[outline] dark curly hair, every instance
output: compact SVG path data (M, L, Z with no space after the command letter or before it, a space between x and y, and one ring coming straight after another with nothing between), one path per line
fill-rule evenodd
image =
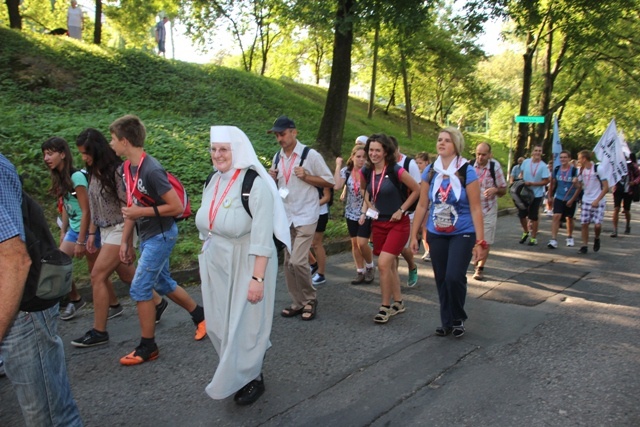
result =
M87 128L80 133L76 140L76 146L84 148L87 155L91 156L93 160L92 165L85 165L92 179L97 179L101 185L101 192L117 201L118 197L118 184L116 180L116 172L122 163L122 159L113 151L104 135L98 130L91 128Z
M57 197L64 197L66 194L74 191L74 186L70 176L77 170L73 167L73 158L68 143L64 138L58 137L51 137L42 143L41 148L42 154L46 151L50 151L64 154L63 165L62 170L54 169L49 170L52 182L51 188L49 189L50 193Z
M396 148L391 139L387 135L383 133L374 134L369 137L365 146L365 151L367 158L367 162L366 164L367 168L373 169L374 167L369 157L369 149L371 142L377 142L381 144L385 153L385 162L388 167L393 167L396 162Z

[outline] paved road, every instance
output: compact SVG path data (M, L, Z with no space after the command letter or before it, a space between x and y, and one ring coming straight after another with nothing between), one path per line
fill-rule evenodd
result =
M160 359L137 367L121 367L117 359L132 350L138 342L138 326L134 307L127 298L125 315L109 323L110 344L92 349L75 349L68 343L91 327L91 309L86 310L76 319L60 324L74 394L87 426L393 426L640 426L640 409L636 402L640 392L640 291L637 259L640 255L640 220L632 223L632 235L611 239L609 211L601 252L578 256L576 248L546 249L551 221L543 217L538 247L518 245L520 233L515 215L499 218L498 242L493 249L484 282L469 279L467 334L461 339L435 337L434 329L439 323L437 299L430 264L420 263L420 285L404 289L407 311L383 326L372 323L379 304L379 289L376 285L353 286L348 284L353 272L349 253L329 257L328 283L319 288L319 318L309 323L276 315L272 336L273 347L267 355L264 372L267 392L253 407L237 407L232 400L212 401L203 392L217 365L217 357L209 341L194 342L192 321L177 306L171 305L157 330ZM8 379L0 379L0 426L23 426ZM276 298L277 311L290 301L281 279ZM192 286L188 291L200 301L199 287ZM406 264L401 263L401 279L406 279ZM640 219L640 210L634 205L633 216Z

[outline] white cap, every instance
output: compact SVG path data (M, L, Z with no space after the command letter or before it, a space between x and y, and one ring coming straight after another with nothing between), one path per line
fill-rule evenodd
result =
M364 145L367 143L368 137L369 136L363 135L356 137L355 144L358 145Z

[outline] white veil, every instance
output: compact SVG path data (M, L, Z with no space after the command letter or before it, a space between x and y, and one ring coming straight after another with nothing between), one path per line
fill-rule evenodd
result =
M273 227L275 236L286 245L288 250L291 251L291 242L289 225L283 203L273 179L260 162L250 141L244 132L235 126L212 126L210 132L210 143L230 143L232 151L233 168L238 169L245 169L250 168L255 170L259 174L270 190L272 194L274 202L274 212Z

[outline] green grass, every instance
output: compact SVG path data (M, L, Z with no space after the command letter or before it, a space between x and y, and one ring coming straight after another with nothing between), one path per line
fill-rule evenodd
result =
M12 161L25 179L25 189L42 202L53 221L55 201L46 192L50 182L40 151L40 143L54 135L64 137L75 148L74 139L84 128L93 127L107 134L108 125L116 118L129 113L138 115L147 127L146 150L183 181L191 198L194 211L199 208L203 183L211 169L211 161L207 151L210 126L223 124L236 125L248 134L262 162L268 166L279 145L266 131L277 116L287 114L296 121L301 142L313 146L324 108L326 90L285 80L274 80L241 71L210 65L199 65L164 59L136 50L115 50L77 42L65 37L43 36L18 32L0 26L0 137L0 151ZM407 139L403 112L395 109L387 116L380 107L371 120L366 117L367 102L352 98L349 102L342 154L347 156L357 135L379 132L395 135L399 139L402 151L411 155L421 151L434 152L437 124L415 118L412 139ZM173 268L183 268L196 262L200 244L192 221L180 223L181 238L174 251L171 262ZM341 204L336 201L326 235L328 240L347 236ZM501 145L493 141L496 153L503 164ZM471 147L477 139L469 134L467 146ZM77 154L76 165L81 166L81 159ZM335 159L327 159L331 169Z

